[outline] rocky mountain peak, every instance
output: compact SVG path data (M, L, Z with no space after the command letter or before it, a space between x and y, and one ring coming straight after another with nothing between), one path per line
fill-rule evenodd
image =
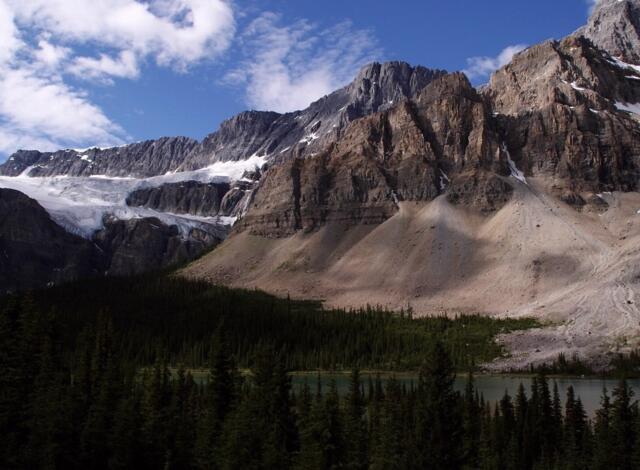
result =
M29 176L52 176L57 175L86 176L95 175L147 177L161 175L169 171L188 171L203 168L217 162L245 160L254 155L266 157L275 162L295 157L305 157L316 153L338 138L349 123L360 118L391 107L397 102L415 97L423 88L446 72L418 66L414 67L404 62L371 63L362 68L353 82L318 100L303 110L283 114L266 111L245 111L223 122L218 129L200 142L186 138L164 138L111 149L89 149L81 152L72 150L52 152L23 151L13 155L8 162L0 166L0 174L15 176L34 165Z
M432 70L419 66L414 67L404 62L370 63L363 67L350 84L312 103L307 109L283 114L255 111L246 112L224 122L219 130L210 135L186 158L183 169L201 168L214 161L239 160L254 155L267 156L273 161L280 161L295 157L305 157L317 153L339 137L350 122L363 117L389 108L400 101L413 98L432 81L447 73L440 70Z
M583 35L592 40L595 45L612 55L626 62L634 64L640 64L640 0L600 0L595 7L587 25L579 30L576 34Z
M443 70L434 70L419 66L414 67L405 62L393 61L382 63L371 63L362 68L353 82L346 88L352 102L352 108L357 108L363 115L376 112L382 108L388 107L398 101L414 97L425 87L434 80L446 74Z
M640 102L640 73L604 53L589 40L581 36L571 36L560 41L548 41L529 48L515 56L511 63L496 72L483 92L490 99L495 112L508 115L517 115L545 108L555 104L573 108L582 107L596 111L616 111L615 102L634 103Z

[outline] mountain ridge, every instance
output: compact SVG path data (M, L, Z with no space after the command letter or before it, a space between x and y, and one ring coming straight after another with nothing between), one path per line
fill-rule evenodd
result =
M337 136L346 124L402 99L409 98L432 80L446 72L397 61L366 64L351 83L312 103L304 110L282 114L268 111L245 111L224 121L216 132L208 135L200 142L187 137L167 137L106 149L93 148L81 151L71 149L49 152L22 150L15 153L0 167L0 175L17 176L29 169L28 174L34 176L81 176L100 175L116 177L129 176L142 178L162 175L168 172L192 171L215 163L245 159L254 156L270 156L277 160L287 153L299 156L310 154Z

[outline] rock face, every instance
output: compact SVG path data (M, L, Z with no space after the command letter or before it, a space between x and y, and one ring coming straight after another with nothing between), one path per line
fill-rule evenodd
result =
M103 175L118 177L136 177L140 178L161 175L174 170L183 162L185 157L197 146L198 142L192 139L184 137L175 137L141 142L114 148L104 149L93 148L81 151L75 150L65 150L54 152L19 151L10 157L0 168L0 174L8 176L16 176L21 174L31 166L29 176L54 176L59 175L80 176Z
M229 183L202 183L194 181L188 181L181 183L170 183L155 187L138 189L129 194L126 200L127 205L148 208L163 212L178 214L188 214L209 217L218 215L222 206L223 199L230 189Z
M67 282L77 279L105 275L128 275L185 263L194 259L221 242L226 235L222 231L217 235L194 227L186 238L176 226L169 226L154 218L134 219L123 221L115 219L105 220L105 228L99 231L89 240L69 233L53 221L45 209L34 200L17 191L9 189L0 189L0 294L13 291L40 287Z
M222 237L215 237L202 230L192 229L188 238L182 237L178 227L166 225L156 218L121 220L110 218L105 221L105 228L94 235L93 241L106 258L105 274L125 276L163 268L169 266L182 264L192 260L221 242Z
M244 112L222 123L220 129L199 142L185 137L165 138L109 149L89 149L85 151L66 150L52 153L31 151L20 151L11 156L7 162L0 166L0 175L17 176L30 168L30 176L48 176L59 175L82 176L98 175L144 177L162 175L168 172L199 169L217 162L241 160L254 155L269 156L274 160L281 160L293 156L306 156L318 151L337 138L348 123L359 118L389 107L401 100L413 97L428 84L446 72L411 66L402 62L389 62L382 64L374 63L363 68L353 83L313 103L305 110L284 114L254 111Z
M316 156L292 159L268 170L255 193L248 214L239 222L238 230L248 229L252 233L272 237L288 236L298 230L311 231L326 223L359 224L379 224L396 213L400 201L428 201L445 192L450 181L454 181L463 172L493 171L504 175L508 174L506 154L502 150L489 108L463 74L448 74L432 82L413 100L404 101L388 110L357 120L347 127L338 141ZM499 195L483 208L488 210L510 193L510 186L493 184L493 191L503 190L502 199Z
M587 25L579 30L576 34L584 36L592 40L595 45L626 62L634 64L640 64L640 0L601 0L595 5L593 13Z
M34 200L17 191L6 189L0 189L0 293L43 286L49 283L58 283L98 274L103 266L103 260L90 241L70 234L51 220L49 214Z
M536 316L558 325L504 341L516 349L511 367L554 360L560 352L602 357L607 352L640 348L640 308L635 300L640 296L640 193L640 1L602 0L586 28L560 41L547 41L517 54L512 62L494 73L488 85L476 91L461 73L443 75L393 103L372 99L362 102L369 114L350 122L324 140L315 118L309 121L310 152L297 147L274 158L249 200L248 210L224 245L183 270L186 275L240 287L260 287L276 293L318 298L343 307L377 303L398 309L410 303L421 313L464 311Z
M502 134L515 164L527 175L559 178L568 189L594 192L619 190L632 191L637 189L640 175L640 137L637 116L622 109L640 101L640 73L619 65L585 38L570 37L560 42L551 41L531 48L517 55L510 64L495 73L484 93L498 117Z

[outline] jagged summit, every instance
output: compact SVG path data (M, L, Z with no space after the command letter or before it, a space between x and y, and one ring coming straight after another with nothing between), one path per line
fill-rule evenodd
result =
M402 100L415 97L420 90L446 72L396 61L368 64L362 68L353 82L311 104L307 109L284 114L265 111L245 111L223 122L218 130L200 142L187 138L165 138L109 149L91 149L82 152L71 150L53 152L21 151L11 156L7 162L0 166L0 175L16 176L33 165L30 176L46 176L61 175L84 176L94 175L147 177L161 175L168 172L200 169L216 162L244 160L254 155L263 156L275 161L283 160L291 156L305 156L316 152L340 136L346 125L354 120L389 107Z
M631 64L640 64L640 0L601 0L596 5L587 25L576 32L592 40L595 45L606 51L613 56Z

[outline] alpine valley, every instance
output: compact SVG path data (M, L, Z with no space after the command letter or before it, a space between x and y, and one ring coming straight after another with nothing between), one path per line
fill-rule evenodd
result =
M536 318L542 327L500 336L511 355L491 367L519 368L575 354L603 367L610 352L628 352L640 347L640 0L604 0L597 5L588 24L568 37L535 45L517 54L510 63L495 72L487 85L475 88L463 73L430 69L401 62L373 63L363 68L351 84L324 97L303 110L285 114L249 111L231 118L201 142L185 137L169 137L112 148L66 149L51 153L25 149L14 153L0 168L0 291L7 292L62 283L79 278L131 274L180 266L179 275L234 287L257 288L285 297L324 300L329 307L358 307L370 304L398 310L410 306L417 314L474 313L513 318Z

